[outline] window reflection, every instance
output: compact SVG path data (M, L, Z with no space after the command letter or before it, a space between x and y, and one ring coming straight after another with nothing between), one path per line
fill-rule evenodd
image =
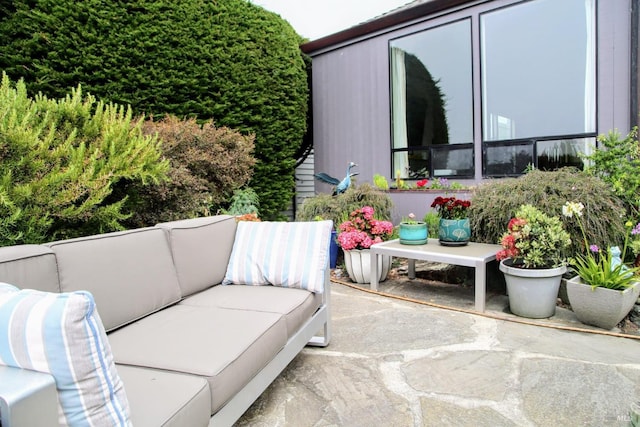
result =
M595 51L596 45L594 0L535 0L481 14L481 52L483 111L483 141L491 141L560 135L575 135L595 132Z
M405 178L419 178L431 175L437 176L441 172L449 175L452 160L456 165L455 170L463 171L464 176L473 177L473 158L472 149L463 156L459 153L452 157L444 151L437 156L429 153L432 148L454 144L471 144L473 140L471 40L471 25L468 19L390 41L392 118L393 134L393 169Z

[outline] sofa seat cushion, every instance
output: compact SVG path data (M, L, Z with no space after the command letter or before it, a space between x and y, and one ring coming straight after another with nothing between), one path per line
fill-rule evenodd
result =
M105 329L109 331L177 302L181 299L181 292L168 241L163 230L156 228L139 229L85 237L49 243L56 256L61 290L67 292L78 290L87 290L92 293L99 307Z
M286 320L288 337L291 338L311 317L320 306L322 302L322 295L299 289L289 289L271 286L249 287L242 285L230 285L226 286L216 286L184 299L180 304L185 305L215 307L243 310L251 310L279 314L284 316Z
M59 423L65 425L130 426L128 400L121 380L115 367L108 341L93 298L89 292L52 293L29 289L24 290L2 283L0 287L0 364L47 373L53 375L58 393Z
M270 285L304 289L318 293L323 293L329 262L329 251L332 221L292 222L257 222L239 221L231 255L225 276L221 284L254 285Z
M108 334L116 363L167 370L201 376L208 381L211 392L211 409L213 414L234 395L283 348L287 341L286 321L280 314L210 307L174 305Z
M208 426L210 418L210 409L211 401L208 383L205 379L195 376L159 370L123 365L116 365L118 371L126 389L131 411L131 417L132 425L136 427L159 427Z

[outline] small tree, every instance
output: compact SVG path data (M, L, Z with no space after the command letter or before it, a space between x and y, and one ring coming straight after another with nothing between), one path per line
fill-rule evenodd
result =
M0 245L24 243L39 243L49 240L122 229L122 222L128 215L123 207L127 197L113 197L112 192L115 184L122 180L145 182L156 182L165 177L167 163L161 160L161 152L156 138L142 135L140 122L133 122L131 111L121 106L99 102L90 95L83 97L80 86L63 99L53 100L40 95L33 99L28 97L24 81L19 81L14 87L4 72L0 89Z

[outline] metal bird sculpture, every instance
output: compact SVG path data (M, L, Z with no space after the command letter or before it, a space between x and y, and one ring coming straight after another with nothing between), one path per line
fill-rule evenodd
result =
M352 173L351 170L354 166L357 166L357 164L351 161L348 166L346 171L346 175L341 181L325 173L321 172L313 175L315 178L323 182L337 186L334 189L333 194L334 196L345 192L349 187L351 183L351 177L358 175L358 173Z

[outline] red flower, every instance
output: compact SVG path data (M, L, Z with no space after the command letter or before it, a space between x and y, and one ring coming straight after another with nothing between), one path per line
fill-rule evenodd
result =
M427 179L423 179L416 182L416 186L419 188L423 188L423 187L427 186L427 185L429 181Z

